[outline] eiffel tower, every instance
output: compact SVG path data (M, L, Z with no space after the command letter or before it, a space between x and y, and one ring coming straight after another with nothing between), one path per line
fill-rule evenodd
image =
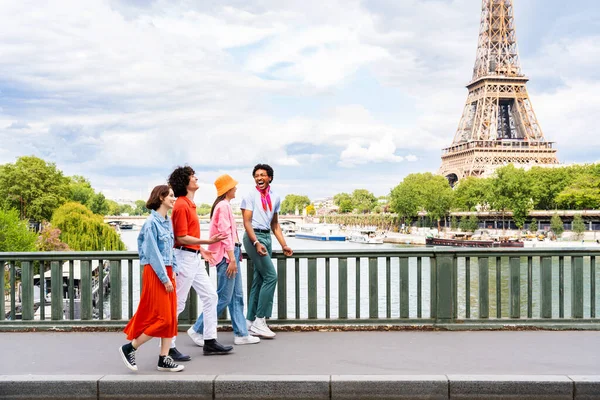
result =
M451 147L443 149L442 164L438 173L446 177L451 185L468 176L489 176L497 167L512 163L520 167L539 165L544 166L559 164L552 142L546 141L531 104L526 88L527 77L522 73L517 48L512 0L483 0L477 54L471 82L467 86L469 92L462 116Z

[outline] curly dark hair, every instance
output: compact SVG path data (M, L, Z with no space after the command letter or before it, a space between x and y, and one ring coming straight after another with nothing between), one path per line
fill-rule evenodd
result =
M187 187L189 183L190 179L195 173L194 169L187 165L182 167L178 166L170 175L168 179L169 186L173 189L175 197L179 197L187 195Z
M254 166L252 174L253 178L257 170L261 170L261 169L266 171L268 176L271 178L271 183L273 180L274 176L274 172L272 167L267 164L258 164Z
M152 191L145 205L147 209L154 210L156 211L161 205L163 200L169 195L170 187L167 185L157 185Z

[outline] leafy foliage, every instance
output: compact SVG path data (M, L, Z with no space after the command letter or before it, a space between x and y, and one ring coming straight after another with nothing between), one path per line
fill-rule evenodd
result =
M284 199L281 204L280 211L281 214L295 214L296 210L301 214L305 207L311 204L310 200L307 196L301 195L292 194L288 194Z
M581 215L578 214L574 216L574 217L572 225L572 231L576 233L578 238L580 238L585 231L586 227Z
M60 239L72 249L78 251L125 250L125 246L118 234L113 228L103 222L103 218L93 213L86 207L76 202L69 202L57 209L54 214L52 220L52 225L61 230Z
M562 220L559 215L555 213L551 218L550 225L552 231L558 236L560 236L564 231L564 225Z
M54 210L67 201L70 195L69 179L65 177L61 171L57 169L54 163L47 163L38 157L30 156L25 156L17 159L14 164L5 164L0 167L0 201L5 209L13 208L20 211L22 219L31 219L39 222L50 219Z
M201 204L196 207L196 211L197 215L205 216L210 214L210 213L212 206L208 204L204 203Z
M496 169L496 174L491 183L491 189L492 196L490 199L490 204L493 209L503 212L510 209L513 213L513 219L516 225L520 229L523 227L529 212L533 207L531 196L531 183L530 178L525 170L514 167L512 164Z
M453 192L445 178L441 176L428 173L409 174L397 187L393 188L390 195L391 201L391 209L410 222L412 219L416 218L420 210L426 211L431 221L438 221L438 229L439 227L439 220L445 216L449 211L453 201Z
M353 202L352 197L350 194L346 193L339 193L334 196L333 200L334 204L338 206L339 208L339 212L342 213L349 213L353 211L354 210L354 206Z
M43 225L39 235L36 241L36 246L39 251L65 251L69 250L68 245L60 240L60 236L61 232L59 228L52 227L52 225L46 222Z
M539 228L538 225L538 221L534 218L530 224L529 226L529 230L534 233L536 233L537 232Z
M567 186L557 195L556 200L558 207L565 209L573 209L577 210L588 209L596 209L600 208L600 176L596 176L585 174L577 176L574 181Z
M35 233L29 230L27 222L19 218L19 212L15 209L6 210L0 209L0 252L25 252L34 251L37 237Z
M316 214L316 212L315 208L313 204L308 204L310 205L306 206L306 211L307 215L312 216Z

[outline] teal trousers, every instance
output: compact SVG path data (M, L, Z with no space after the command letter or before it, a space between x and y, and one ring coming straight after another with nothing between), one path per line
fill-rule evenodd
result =
M257 252L255 247L250 240L247 234L244 234L243 239L244 248L251 260L254 268L253 280L249 296L247 314L247 319L253 322L256 317L263 318L263 317L270 318L272 313L273 301L275 289L277 282L277 274L271 258L272 254L271 233L254 232L257 238L267 249L268 254L264 256L260 256Z

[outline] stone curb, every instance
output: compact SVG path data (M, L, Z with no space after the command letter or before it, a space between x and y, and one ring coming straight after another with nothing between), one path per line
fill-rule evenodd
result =
M194 399L500 399L523 399L527 400L570 399L583 400L600 399L600 375L378 375L187 375L166 374L156 375L0 375L0 399L6 400L19 399L142 399L149 400L169 398Z

